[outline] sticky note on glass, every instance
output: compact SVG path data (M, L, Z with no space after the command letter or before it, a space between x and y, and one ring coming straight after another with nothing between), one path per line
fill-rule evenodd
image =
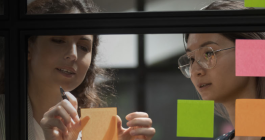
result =
M265 56L265 40L244 40L238 39L240 40L236 40L236 76L247 76L260 77L264 77L265 75L265 62L264 64Z
M90 119L89 120L82 130L82 139L87 140L118 140L117 125L117 117L116 119L117 112L117 108L82 108L81 110L81 114L82 118L86 116L89 116Z
M265 99L238 99L236 100L235 113L235 136L258 136L262 137L265 136L265 128L264 130L265 122Z
M263 0L245 0L244 4L245 2L245 7L265 7L265 1Z
M208 100L178 100L177 103L177 137L198 137L213 138L214 132L214 101Z

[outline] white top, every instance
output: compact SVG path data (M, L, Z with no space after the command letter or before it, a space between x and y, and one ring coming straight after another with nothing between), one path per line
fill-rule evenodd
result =
M28 109L28 140L45 140L44 134L42 129L35 119L34 120L33 115L31 103L29 97L28 98L28 103L27 101ZM0 140L4 140L5 138L5 96L2 94L0 94ZM78 140L82 140L82 134L81 130L77 139Z
M30 101L29 96L28 98L28 140L45 140L44 134L42 129L41 127L33 117L32 107ZM82 140L82 137L81 130L77 139L78 140Z
M38 140L45 140L45 139L42 129L35 119L34 117L33 120L35 131L35 139Z

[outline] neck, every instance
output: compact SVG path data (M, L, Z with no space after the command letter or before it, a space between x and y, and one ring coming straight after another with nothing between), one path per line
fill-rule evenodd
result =
M230 119L230 120L235 128L235 103L236 99L255 99L256 97L257 90L256 89L256 84L257 83L253 82L255 84L247 84L247 86L242 90L236 93L233 93L234 97L233 95L232 98L229 99L222 103L225 107L228 112Z
M235 103L236 99L255 99L256 97L256 92L257 92L255 87L256 87L254 83L254 85L248 84L248 85L245 89L240 91L240 93L235 93L236 97L233 98L222 103L225 107L229 115L230 120L234 128L235 128ZM260 139L260 137L237 137L236 135L235 140L245 140L247 138L249 140L253 140Z
M45 86L45 84L34 82L30 82L29 80L28 87L28 94L31 102L33 114L34 119L40 124L40 120L41 120L45 112L46 112L52 107L59 103L62 99L59 88Z

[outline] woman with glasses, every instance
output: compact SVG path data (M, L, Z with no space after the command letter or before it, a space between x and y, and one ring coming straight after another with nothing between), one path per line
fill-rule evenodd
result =
M261 32L250 32L248 33L194 33L184 34L184 39L186 43L186 54L180 57L178 62L179 68L186 78L190 78L200 96L204 100L214 100L217 104L215 105L216 113L230 121L234 127L235 125L235 103L236 99L246 98L255 99L265 99L265 78L259 77L239 77L235 76L235 39L265 39L265 33ZM204 8L203 10L222 10L253 9L251 8L245 8L243 2L235 1L229 1L217 1ZM236 130L233 130L228 133L217 138L217 140L231 140L229 139L238 140L256 140L265 139L260 137L239 137L234 135Z

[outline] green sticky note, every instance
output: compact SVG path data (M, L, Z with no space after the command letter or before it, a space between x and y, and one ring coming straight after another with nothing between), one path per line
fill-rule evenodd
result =
M245 7L265 7L265 0L245 0L245 1L244 4L245 2Z
M214 101L208 100L178 100L177 103L177 137L196 137L213 138L214 132Z

